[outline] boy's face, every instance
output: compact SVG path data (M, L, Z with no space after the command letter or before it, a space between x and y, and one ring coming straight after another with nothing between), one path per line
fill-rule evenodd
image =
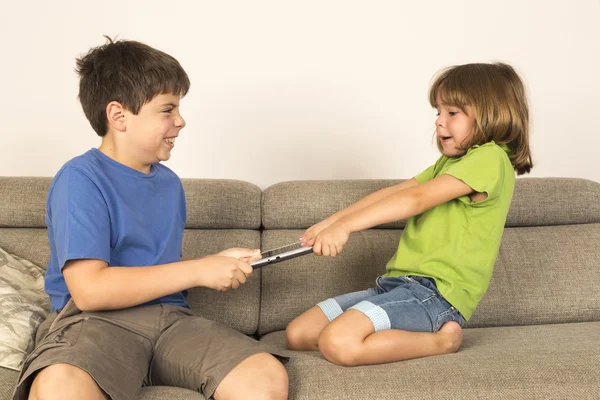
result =
M169 159L176 139L181 129L185 126L185 122L180 113L179 107L180 97L172 94L161 94L156 96L149 102L143 105L137 115L127 111L127 131L124 136L130 154L142 169L160 161L165 161Z
M471 108L467 106L464 111L457 107L451 106L443 103L442 99L438 97L436 101L437 105L436 133L438 142L444 155L448 157L458 157L463 155L468 147L472 137L475 120Z

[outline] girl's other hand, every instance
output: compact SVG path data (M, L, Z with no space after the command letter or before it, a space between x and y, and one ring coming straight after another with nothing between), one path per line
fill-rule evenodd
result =
M313 246L315 239L320 232L332 225L332 222L326 219L312 226L305 231L299 239L302 243L303 246Z
M342 251L349 238L351 231L346 225L339 222L336 222L329 227L321 231L314 240L313 249L314 254L326 256L335 256Z

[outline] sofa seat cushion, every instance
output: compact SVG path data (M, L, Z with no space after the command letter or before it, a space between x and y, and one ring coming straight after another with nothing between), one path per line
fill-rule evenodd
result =
M135 398L137 400L166 400L164 399L173 400L203 400L207 399L201 394L187 389L163 386L151 386L142 388Z
M290 382L290 400L318 399L410 399L443 398L480 399L494 398L511 399L537 398L584 399L600 398L600 373L597 368L600 363L600 321L562 324L464 329L464 343L456 354L424 358L383 365L356 367L342 367L329 363L317 352L286 352L291 358L287 366ZM284 349L285 338L283 330L264 335L260 340Z

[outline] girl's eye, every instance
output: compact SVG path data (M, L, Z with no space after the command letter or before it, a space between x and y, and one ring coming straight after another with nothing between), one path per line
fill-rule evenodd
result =
M451 116L456 116L454 115L458 114L458 112L452 111L450 111L449 114Z
M162 112L167 113L171 113L172 111L172 109L165 109L167 110L163 110Z

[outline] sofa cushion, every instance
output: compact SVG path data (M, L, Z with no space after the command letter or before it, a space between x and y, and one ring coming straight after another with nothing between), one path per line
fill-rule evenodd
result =
M600 360L600 322L547 325L465 329L463 343L457 353L411 360L388 364L347 368L334 365L325 360L319 352L284 352L292 358L286 366L290 383L290 399L299 400L318 398L325 400L364 399L516 399L600 399L600 375L597 370ZM284 331L279 331L264 336L261 341L282 349L285 345Z
M45 177L0 177L0 227L45 227L45 206L49 187L52 179Z
M335 180L333 181L302 181L284 182L273 185L264 191L262 203L262 217L264 229L300 229L309 227L341 209L350 205L376 190L401 182L403 180ZM521 178L516 180L515 191L505 226L540 226L589 223L600 223L600 184L589 180L572 178ZM403 228L405 224L404 220L380 226L382 228Z
M237 180L211 179L181 179L185 191L187 207L187 215L186 228L201 229L259 229L261 222L260 212L262 191L256 185L246 182Z
M27 260L11 255L0 248L0 366L16 370L21 370L24 359L34 346L34 335L39 325L47 317L49 308L49 299L44 290L44 270Z
M200 393L185 389L173 387L161 386L150 386L148 387L144 387L136 394L135 400L162 400L166 399L173 400L203 400L206 398Z
M488 290L468 324L469 327L548 324L570 322L600 321L600 286L597 282L600 269L600 223L591 224L511 228L505 229L500 250Z
M0 247L10 253L26 259L32 262L45 270L48 264L50 253L48 240L47 229L43 228L0 228Z
M17 371L5 368L0 368L0 400L9 400L12 398L11 396L16 385L17 379L20 373Z

